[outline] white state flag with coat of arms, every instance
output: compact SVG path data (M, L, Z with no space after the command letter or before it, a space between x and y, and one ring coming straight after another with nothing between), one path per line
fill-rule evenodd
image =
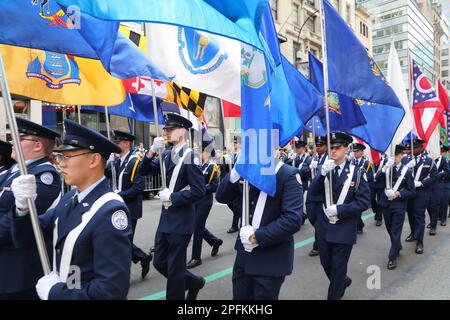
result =
M153 63L177 84L213 96L223 99L237 105L241 105L241 80L240 76L241 52L241 43L235 40L188 28L162 24L145 23L148 54Z

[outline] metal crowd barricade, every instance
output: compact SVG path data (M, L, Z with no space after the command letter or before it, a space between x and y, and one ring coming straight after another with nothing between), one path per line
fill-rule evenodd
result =
M144 192L154 192L162 190L162 182L161 175L159 174L156 176L147 176L145 177L145 181Z

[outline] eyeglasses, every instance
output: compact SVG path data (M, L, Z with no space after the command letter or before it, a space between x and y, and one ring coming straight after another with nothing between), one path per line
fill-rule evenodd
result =
M84 155L88 154L92 154L92 152L85 152L83 153L74 155L68 156L70 155L64 155L63 153L59 153L55 154L55 159L58 164L62 163L63 162L67 162L69 159Z

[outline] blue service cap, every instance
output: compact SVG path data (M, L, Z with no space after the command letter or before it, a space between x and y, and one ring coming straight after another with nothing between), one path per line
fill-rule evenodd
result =
M366 149L366 146L360 143L352 143L352 146L353 150L360 150L362 151Z
M210 151L212 157L215 157L215 153L214 144L213 140L203 140L202 143L202 151Z
M322 145L327 144L327 138L323 136L316 136L315 139L315 144L318 145Z
M21 135L31 135L44 138L51 139L55 139L60 137L60 134L52 130L33 122L26 119L20 117L16 117L17 124L19 133Z
M99 153L103 158L108 159L111 153L120 153L121 151L120 147L115 144L99 133L91 129L77 123L71 120L65 120L64 122L66 130L66 134L63 139L63 143L54 151L64 151L71 150L86 149L94 153Z
M181 128L190 129L193 125L191 121L176 113L168 113L164 116L165 122L165 127L164 125L163 129L177 128Z
M296 141L295 142L295 148L305 147L307 144L307 142L303 140L298 140Z
M353 139L351 136L345 133L341 132L332 132L330 135L330 147L338 147L344 145L348 146L348 145L352 143Z
M425 141L417 137L415 137L412 139L412 143L413 147L416 146L421 146L424 142L425 144ZM408 145L411 146L411 138L409 138L404 142Z
M115 130L113 132L114 136L114 140L123 140L132 141L136 140L136 136L135 136L130 133L128 133L123 131Z
M399 144L395 146L395 155L401 154L406 150L408 149L405 145L401 144Z

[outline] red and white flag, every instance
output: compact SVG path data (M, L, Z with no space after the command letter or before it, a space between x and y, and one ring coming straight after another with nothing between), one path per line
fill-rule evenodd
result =
M123 84L126 92L133 94L150 95L151 97L152 93L151 78L147 77L134 77L136 78L124 79ZM166 84L163 82L158 80L154 80L155 84L155 96L163 99L167 98L168 94Z
M444 110L444 107L438 97L430 82L414 60L411 58L410 73L410 78L411 80L410 87L413 117L414 117L415 130L419 138L427 142L430 138L439 121Z
M437 80L437 84L439 100L440 100L444 108L444 111L449 111L449 100L445 89L439 80ZM439 122L442 128L447 128L445 116L445 112L443 112L440 117Z

